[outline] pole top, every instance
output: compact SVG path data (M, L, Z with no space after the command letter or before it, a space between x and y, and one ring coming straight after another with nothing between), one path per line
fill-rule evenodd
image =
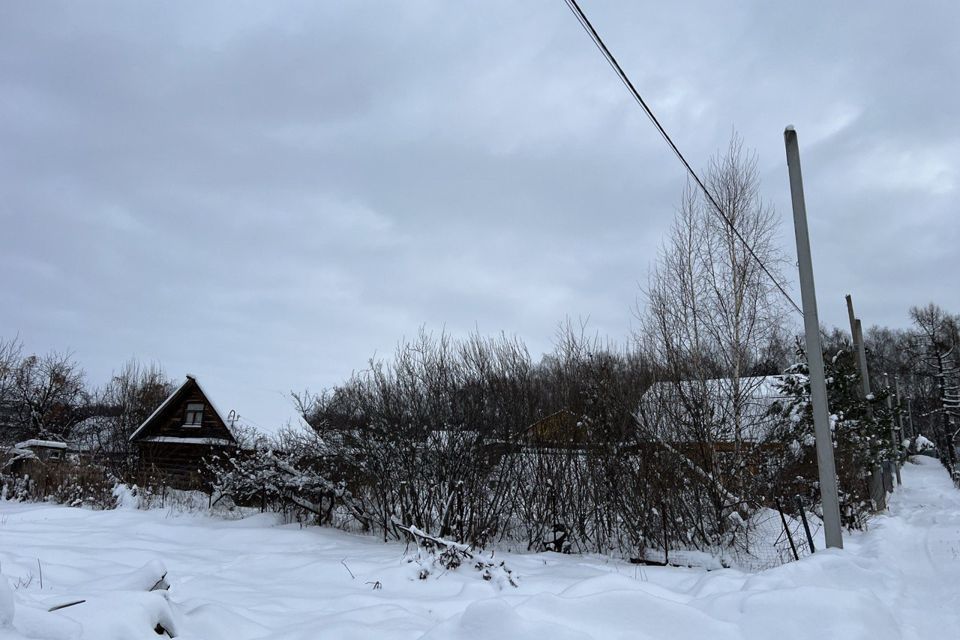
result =
M796 130L792 124L786 126L783 133L784 137L785 143L788 147L792 145L796 147L798 138ZM790 157L788 152L788 166L790 163Z

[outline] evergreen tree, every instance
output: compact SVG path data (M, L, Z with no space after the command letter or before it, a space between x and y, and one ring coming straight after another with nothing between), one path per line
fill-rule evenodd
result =
M866 397L862 396L860 375L853 351L839 350L832 356L825 354L825 369L832 438L836 458L842 517L846 527L859 528L871 506L867 479L872 468L892 459L894 450L891 438L897 409L887 407L886 400L891 391L885 387ZM771 414L781 419L771 435L772 441L784 444L781 455L774 461L772 489L782 495L798 484L810 487L818 494L814 426L808 371L802 348L798 347L798 363L789 369L780 384L780 391L784 399L771 407ZM819 500L819 494L809 497Z

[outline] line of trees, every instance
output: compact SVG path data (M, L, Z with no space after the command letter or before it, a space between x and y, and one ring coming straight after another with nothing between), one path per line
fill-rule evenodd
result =
M586 337L581 329L567 325L559 334L556 351L536 361L517 339L471 336L463 340L424 333L400 346L392 357L373 361L341 386L319 393L295 396L309 430L284 432L278 440L261 442L256 455L227 461L217 489L245 504L303 507L322 523L364 530L387 539L402 539L409 527L480 546L491 543L519 545L523 548L618 553L635 557L682 548L716 551L750 543L749 516L780 501L791 512L796 494L809 506L818 500L808 387L796 344L774 333L765 336L738 388L716 360L696 379L688 368L679 373L642 350L621 348ZM845 525L859 528L872 507L864 471L891 457L890 427L899 422L895 404L887 409L888 388L878 385L872 398L863 398L849 337L836 330L826 347ZM932 436L937 423L920 408L936 398L915 399L914 428ZM870 347L871 367L880 370L882 353ZM788 373L771 381L768 373Z
M158 364L145 365L134 359L127 361L101 386L89 385L85 371L69 352L52 351L44 355L26 354L19 338L0 339L0 449L31 439L67 442L75 445L118 478L131 478L135 470L135 454L128 440L129 436L173 390L173 384Z

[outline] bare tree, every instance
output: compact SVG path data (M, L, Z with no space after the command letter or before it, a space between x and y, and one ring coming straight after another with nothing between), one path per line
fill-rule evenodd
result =
M134 453L128 438L172 392L175 386L158 364L144 364L131 357L113 376L108 383L96 393L95 402L97 410L79 425L74 435L86 449L119 477L129 477L135 466Z
M944 463L955 476L957 472L956 439L960 429L960 369L957 356L957 349L960 344L960 319L945 312L937 305L931 303L923 307L911 307L910 314L916 328L916 336L921 370L933 383L935 397L924 417L933 417L933 432Z
M84 372L74 360L69 352L57 352L53 351L43 356L31 355L21 360L14 371L13 380L13 396L17 437L37 437L63 440L70 437L71 428L83 418L83 408L88 400L84 385Z
M12 443L17 436L16 430L18 413L16 409L15 375L22 356L22 344L18 337L8 340L0 339L0 445Z
M751 477L746 473L761 415L751 409L763 380L751 376L783 333L783 301L768 272L777 278L784 259L776 240L776 219L771 208L761 202L755 155L744 151L741 140L735 135L725 153L714 157L707 170L705 182L713 201L691 185L685 190L671 233L661 252L646 292L647 306L640 338L648 354L659 364L664 383L654 387L641 414L641 429L673 454L701 486L713 510L711 528L722 533L729 511L740 508Z
M701 223L707 228L707 240L704 244L704 274L708 283L702 324L716 347L715 351L725 376L729 378L736 443L742 440L747 399L753 390L743 381L768 344L781 331L784 306L779 292L764 267L780 280L779 270L785 260L776 240L776 220L773 210L760 200L756 155L744 152L741 140L734 135L725 154L713 158L707 173L707 187L722 210L722 216L702 198L697 199Z

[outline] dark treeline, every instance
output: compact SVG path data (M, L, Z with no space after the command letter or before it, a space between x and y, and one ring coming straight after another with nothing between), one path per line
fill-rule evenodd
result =
M735 414L732 383L717 359L701 358L704 380L722 381L692 389L696 369L669 367L648 341L626 348L605 343L568 324L558 331L555 351L535 359L518 338L470 336L461 340L425 332L329 391L294 395L309 430L285 429L275 438L260 437L258 455L244 455L220 477L220 490L265 504L298 504L326 523L362 528L386 538L402 537L402 525L480 545L506 540L533 549L615 552L633 555L679 548L716 549L741 535L734 523L757 507L800 493L815 501L815 469L809 468L811 426L790 418L791 407L782 406L782 416ZM66 354L26 355L16 339L0 342L0 436L6 446L30 438L83 442L88 462L103 465L118 479L137 481L136 458L126 438L173 389L160 367L128 362L102 387L88 386L82 367ZM916 444L918 435L931 440L950 465L958 421L956 348L960 318L931 305L911 309L911 329L869 328L865 337L878 425L885 420L903 428L902 438ZM870 507L863 470L890 453L881 426L864 429L867 399L857 397L858 380L849 334L834 328L824 345L831 376L831 409L852 427L836 431L847 525L856 526ZM788 371L796 359L796 338L775 332L766 337L740 380L742 395L762 376ZM781 387L780 394L804 403L802 377ZM759 439L734 430L750 431L755 423L769 424ZM692 407L711 407L711 415L693 416ZM885 414L887 394L901 408ZM770 444L779 443L781 454L771 456Z
M69 352L52 351L43 355L25 353L20 339L0 339L0 446L10 446L18 442L33 439L69 442L106 466L116 477L131 478L136 471L136 456L128 440L130 435L173 390L173 383L157 364L145 365L133 359L123 364L104 385L96 386L89 384L84 370Z
M747 544L743 521L758 509L782 502L790 510L797 493L811 504L818 500L807 392L804 376L764 377L789 371L800 372L796 337L770 335L736 390L731 378L714 378L698 388L688 370L678 374L642 348L622 349L588 337L568 325L560 331L555 351L535 360L518 339L471 336L462 340L422 333L415 340L401 344L391 358L375 360L343 384L318 394L301 393L295 396L309 431L287 430L276 441L260 443L261 456L234 464L221 477L220 490L242 499L272 502L279 508L293 498L324 523L362 528L388 539L403 538L407 526L478 545L507 540L534 549L612 552L634 555L680 548L715 550L731 544ZM832 330L825 345L846 525L858 527L872 507L864 472L892 456L890 429L904 423L902 438L915 443L919 434L943 443L942 425L954 418L944 405L922 326L908 330L873 328L868 333L868 359L876 380L873 398L862 398L849 335ZM774 384L778 403L756 402L759 385ZM887 395L895 405L894 382L899 379L902 416L887 407ZM711 376L724 367L714 360L703 365ZM946 325L953 326L958 318L939 312ZM738 416L736 393L745 397Z
M812 471L799 469L803 457L772 457L748 437L737 455L711 453L721 443L738 441L727 431L737 420L730 409L691 419L690 406L727 406L717 399L732 394L729 385L691 391L692 368L670 369L650 347L636 342L630 349L602 342L569 323L558 331L555 351L535 359L518 338L470 336L461 340L425 333L399 347L391 358L376 360L341 385L318 394L300 393L294 397L310 430L284 430L277 439L261 438L261 474L281 459L295 463L286 480L301 484L310 476L324 479L307 505L326 523L354 525L388 538L403 536L399 524L481 545L506 539L529 547L631 553L650 548L713 547L731 536L730 516L798 489L784 479L806 474L813 485ZM89 386L81 366L66 354L26 355L16 339L0 342L0 436L7 447L28 437L82 442L91 457L119 479L137 481L136 459L126 438L172 390L171 380L157 367L127 361L103 387ZM911 309L911 329L870 328L864 337L879 406L899 384L904 439L926 436L942 453L952 452L957 420L955 347L958 341L958 317L931 305ZM768 335L742 379L746 389L756 377L783 372L796 360L796 337ZM849 333L834 328L823 344L829 363L857 381ZM858 410L856 384L831 387L831 401L853 420ZM867 462L858 458L841 486L866 505L866 488L852 490ZM243 487L227 473L223 490L262 493L265 484ZM723 364L706 358L704 378L722 380ZM770 429L763 441L796 439L797 435ZM281 487L274 497L288 503ZM676 403L677 388L687 397Z

